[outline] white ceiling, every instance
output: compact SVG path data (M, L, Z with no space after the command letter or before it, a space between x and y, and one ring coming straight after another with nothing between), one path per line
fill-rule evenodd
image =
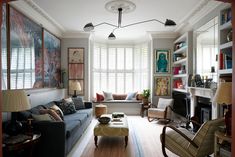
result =
M136 22L152 19L157 19L163 22L167 19L173 19L177 24L177 26L171 27L167 27L157 22L153 22L132 26L125 28L117 29L114 34L115 34L118 40L131 40L143 38L147 32L174 32L178 30L183 24L184 26L193 14L194 16L196 12L200 12L200 9L206 5L211 4L220 3L213 0L129 0L136 4L136 8L135 11L127 14L123 14L122 19L122 25L124 25ZM91 22L95 25L103 22L107 22L112 24L117 25L117 21L118 15L113 13L108 12L105 8L105 4L112 0L33 0L39 8L46 12L49 17L57 23L63 33L63 34L76 33L83 32L83 28L86 23ZM95 27L94 34L97 39L107 39L107 36L112 32L113 28L107 25L102 25L98 27Z

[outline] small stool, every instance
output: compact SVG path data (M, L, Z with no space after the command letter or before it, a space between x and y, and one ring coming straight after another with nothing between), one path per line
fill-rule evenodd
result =
M95 108L95 113L97 119L99 117L103 114L107 114L107 106L102 104L98 104L100 105L96 105Z

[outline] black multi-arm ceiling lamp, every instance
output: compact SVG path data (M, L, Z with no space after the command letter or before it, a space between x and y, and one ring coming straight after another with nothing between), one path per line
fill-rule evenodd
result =
M115 27L108 37L109 40L115 40L116 38L115 34L114 36L114 31L119 28L125 28L131 26L148 22L156 21L160 23L165 25L166 26L175 26L176 24L173 20L167 19L166 19L165 23L161 21L156 19L152 19L138 22L130 24L123 26L121 25L122 17L122 13L126 13L131 12L135 10L136 6L133 2L126 0L114 0L107 3L106 3L105 7L108 11L116 13L118 13L118 25L116 25L105 22L100 23L96 25L94 25L91 23L86 24L83 29L87 32L95 29L93 28L104 24L109 25L113 27Z

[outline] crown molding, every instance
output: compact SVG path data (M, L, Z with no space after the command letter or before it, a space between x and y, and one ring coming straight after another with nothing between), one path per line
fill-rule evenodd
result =
M174 38L178 37L179 34L176 32L164 32L152 31L150 32L149 30L148 34L149 33L152 38L152 39L159 38L171 38L176 39Z
M62 36L62 32L63 32L66 30L52 18L43 10L34 2L31 0L22 0L20 1L14 1L10 2L11 7L12 6L33 20L37 23L51 32L56 35L60 37Z
M183 18L181 20L178 25L174 31L177 32L183 32L191 29L194 24L198 22L198 21L204 17L210 12L223 3L212 0L201 0L194 9L193 8L189 14L188 14Z
M64 32L62 35L62 38L90 38L91 34L92 33L77 31L66 31L68 32Z

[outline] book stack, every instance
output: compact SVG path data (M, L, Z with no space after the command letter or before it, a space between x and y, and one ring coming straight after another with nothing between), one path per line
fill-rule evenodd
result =
M232 67L232 56L230 55L228 55L222 52L220 52L219 68L220 70L225 69L231 69Z

